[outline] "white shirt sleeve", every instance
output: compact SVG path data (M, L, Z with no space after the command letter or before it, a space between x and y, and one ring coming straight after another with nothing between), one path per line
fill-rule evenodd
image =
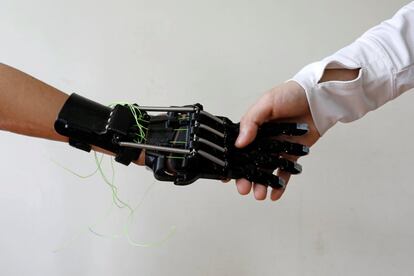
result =
M349 122L360 118L368 112L377 108L400 95L414 86L414 1L398 11L392 18L369 30L353 43L320 61L310 64L297 73L292 79L305 89L311 112L318 131L322 135L337 122ZM327 68L337 68L360 69L359 75L356 79L349 81L331 81L318 83Z

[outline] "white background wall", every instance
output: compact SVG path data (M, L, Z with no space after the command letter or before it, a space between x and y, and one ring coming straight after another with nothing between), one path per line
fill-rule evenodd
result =
M111 203L110 191L99 176L84 180L75 177L53 163L52 159L82 174L95 170L93 157L62 144L0 132L1 171L0 194L0 275L311 275L412 275L414 271L413 172L414 96L409 93L353 124L335 126L313 149L310 156L303 159L304 173L292 180L285 196L280 202L256 202L252 196L242 197L237 194L234 185L210 181L200 181L188 187L176 187L169 183L156 183L135 218L131 231L133 238L143 242L160 240L174 224L178 231L168 242L157 248L134 248L124 239L101 238L88 232L87 227L105 214ZM18 68L66 92L77 92L103 103L125 100L147 105L179 105L200 102L213 113L226 115L236 121L261 93L290 77L304 65L327 55L352 41L365 30L390 16L408 0L334 1L330 0L190 1L126 1L0 0L0 61ZM148 187L154 183L151 172L136 166L124 167L117 165L117 183L122 197L133 205L139 201ZM95 228L108 234L120 233L127 212L117 210Z

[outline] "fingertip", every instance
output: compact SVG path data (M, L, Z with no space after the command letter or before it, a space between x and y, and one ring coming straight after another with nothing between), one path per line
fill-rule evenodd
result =
M270 198L272 201L276 201L280 199L284 193L289 182L290 178L291 175L288 173L284 171L279 170L277 174L278 176L279 177L284 180L285 186L282 188L277 189L273 189L271 192Z
M240 133L235 143L235 146L239 148L241 148L245 146L246 145L245 138L243 133Z
M254 195L255 199L261 201L265 199L267 194L267 187L263 185L259 184L254 184Z
M257 133L258 127L256 124L242 121L240 124L240 129L239 134L237 140L236 138L235 146L239 148L242 148L246 146L252 142L255 138Z
M246 195L250 193L252 185L248 180L244 179L237 179L236 182L236 186L239 193L239 194L244 195Z
M272 201L276 201L280 199L284 192L284 189L276 189L272 190L270 198Z

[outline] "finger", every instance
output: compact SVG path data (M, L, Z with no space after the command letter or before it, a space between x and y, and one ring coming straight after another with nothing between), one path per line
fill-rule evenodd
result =
M289 159L279 158L279 169L283 171L285 171L291 174L300 174L302 171L302 166L299 164L293 161L287 160Z
M253 105L243 117L240 123L240 132L235 145L240 148L244 147L251 143L255 139L257 132L259 126L271 118L272 114L272 96L270 93L266 93Z
M309 152L309 147L298 143L293 143L286 141L282 141L270 138L266 139L259 140L258 145L259 143L258 149L263 152L270 153L284 153L292 155L301 156L307 155Z
M246 146L252 142L255 138L257 133L258 128L257 124L250 121L244 123L240 122L240 131L237 139L235 144L237 148L242 148Z
M263 170L269 170L273 171L277 169L280 169L288 172L292 174L300 174L302 171L302 166L294 161L292 161L278 154L278 155L267 154L263 154L263 155L257 157L254 162L258 167L258 169ZM257 181L260 183L266 183L268 182L263 182ZM253 181L255 180L253 179L249 179Z
M135 161L133 162L136 164L141 166L145 165L145 150L141 150L143 151L141 152L139 158ZM111 154L113 153L109 153L107 154Z
M283 134L291 136L301 136L305 134L309 131L309 128L307 124L302 122L271 122L267 123L264 123L259 129L258 134L261 136L277 136Z
M271 193L270 197L272 201L276 201L279 200L284 193L289 182L291 175L292 174L287 171L286 171L279 169L277 172L277 176L281 178L285 181L285 187L282 189L273 189ZM298 160L298 157L296 156L292 156L285 154L284 154L281 156L292 161L293 162Z
M261 168L257 168L253 175L249 176L249 180L252 182L257 183L262 183L262 185L269 186L273 188L280 188L285 186L285 184L284 180L280 178L276 175L271 172L274 170L265 169Z
M264 185L256 183L253 184L254 196L256 200L264 200L266 198L267 192L267 187Z
M285 191L290 178L290 174L287 172L279 170L277 174L277 175L285 181L285 187L283 188L278 189L274 189L271 191L271 195L270 197L272 201L275 201L279 200Z
M236 181L236 185L238 192L242 195L246 195L250 193L252 186L251 182L245 179L237 179Z

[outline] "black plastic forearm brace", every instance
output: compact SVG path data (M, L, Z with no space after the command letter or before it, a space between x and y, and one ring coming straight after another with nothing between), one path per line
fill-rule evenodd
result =
M129 148L119 146L118 141L124 141L133 142L133 135L137 130L135 126L135 119L128 108L122 105L117 105L113 108L108 107L92 101L76 94L72 94L68 99L61 110L55 123L55 130L60 134L69 138L69 144L75 147L89 152L94 145L111 152L116 155L115 160L123 164L128 165L133 161L137 160L141 152L140 148ZM150 117L144 113L147 119Z
M239 124L231 122L228 118L215 116L205 111L200 104L180 107L153 107L135 106L149 121L144 120L146 132L144 141L137 143L133 138L137 131L136 122L130 110L122 105L117 105L113 108L103 106L74 94L69 99L62 109L56 122L55 126L58 133L69 137L71 145L88 151L95 145L115 153L117 161L127 165L138 158L141 149L145 149L146 165L153 170L155 178L162 181L171 181L178 185L185 185L190 184L200 178L219 179L234 179L245 178L253 182L270 186L274 188L283 188L285 183L273 173L277 168L297 175L302 169L300 165L281 156L284 154L300 156L308 154L309 148L305 146L280 140L279 135L304 135L308 130L306 124L288 123L267 123L261 126L254 142L242 149L236 148L234 144L239 132ZM160 115L149 116L147 112L166 112Z

